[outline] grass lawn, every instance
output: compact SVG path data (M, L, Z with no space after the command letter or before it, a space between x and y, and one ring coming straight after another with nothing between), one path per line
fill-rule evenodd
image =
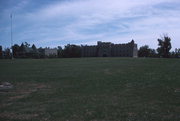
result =
M0 121L113 121L111 120L120 121L180 121L180 59L156 59L134 58L75 58L73 59L26 59L4 60L0 60L0 82L9 82L13 84L14 88L8 91L0 91Z

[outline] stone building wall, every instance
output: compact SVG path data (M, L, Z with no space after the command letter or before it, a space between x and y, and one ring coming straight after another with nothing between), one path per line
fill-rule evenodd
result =
M98 55L96 56L101 57L111 57L111 45L113 45L109 42L104 42L98 41L97 50Z
M97 55L97 46L89 46L85 45L87 46L81 46L81 48L82 54L81 52L82 57L96 57Z
M82 46L82 57L137 57L137 44L134 43L134 40L131 41L131 42L124 44L115 44L108 42L103 42L99 41L97 42L97 46Z

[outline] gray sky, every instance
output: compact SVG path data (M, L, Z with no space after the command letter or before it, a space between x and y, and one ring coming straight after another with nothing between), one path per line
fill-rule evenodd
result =
M152 48L157 49L157 40L162 34L167 34L171 37L173 49L176 48L180 48L180 2L179 0L0 0L0 44L6 47L10 47L10 14L13 13L13 37L14 43L21 44L19 43L26 42L32 44L34 43L37 47L44 46L42 47L48 46L53 47L62 46L66 44L90 44L88 45L96 44L97 41L106 41L116 43L126 43L134 39L139 47L143 45L148 45Z

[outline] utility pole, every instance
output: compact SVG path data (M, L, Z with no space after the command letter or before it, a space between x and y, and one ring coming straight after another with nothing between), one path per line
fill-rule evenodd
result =
M12 60L13 58L13 40L12 27L12 12L10 16L11 20L11 43L12 55Z

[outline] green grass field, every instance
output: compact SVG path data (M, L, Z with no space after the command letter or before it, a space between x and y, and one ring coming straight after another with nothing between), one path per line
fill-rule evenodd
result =
M73 59L30 59L0 60L0 82L9 82L13 84L14 88L8 91L0 91L0 120L3 121L113 121L111 120L120 121L180 121L180 59L156 59L134 58L75 58Z

